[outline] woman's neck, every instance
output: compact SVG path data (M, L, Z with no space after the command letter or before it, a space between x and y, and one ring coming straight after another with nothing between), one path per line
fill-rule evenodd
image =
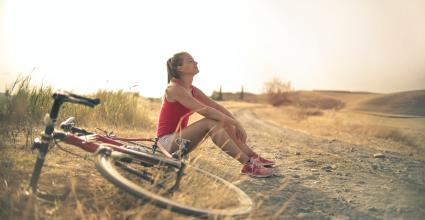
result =
M176 80L178 80L180 85L187 89L191 89L193 78L193 76L183 76L179 79Z

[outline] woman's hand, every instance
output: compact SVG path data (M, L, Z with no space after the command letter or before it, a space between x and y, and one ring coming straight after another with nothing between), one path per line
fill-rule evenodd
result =
M235 130L236 136L242 143L246 143L247 135L245 130L238 122L236 126L235 125Z

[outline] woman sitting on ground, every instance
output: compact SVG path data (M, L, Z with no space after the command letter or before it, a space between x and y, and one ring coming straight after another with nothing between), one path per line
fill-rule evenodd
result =
M161 147L171 154L179 149L175 139L180 138L191 140L189 151L195 149L202 140L208 135L216 145L229 155L239 161L243 165L240 173L256 177L267 177L273 174L272 168L265 167L274 165L274 162L263 158L253 151L246 143L247 136L245 130L229 111L208 97L199 89L192 85L193 78L199 72L197 63L189 53L185 52L181 52L176 54L167 61L168 82L160 112L157 130L157 136ZM205 118L188 125L189 116L195 111Z

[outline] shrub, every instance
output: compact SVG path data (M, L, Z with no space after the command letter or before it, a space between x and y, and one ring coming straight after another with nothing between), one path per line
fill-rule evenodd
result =
M279 106L285 104L291 103L290 95L290 91L292 90L290 82L284 83L286 82L282 82L279 78L275 77L276 78L273 78L269 81L265 83L265 89L268 103L274 106Z

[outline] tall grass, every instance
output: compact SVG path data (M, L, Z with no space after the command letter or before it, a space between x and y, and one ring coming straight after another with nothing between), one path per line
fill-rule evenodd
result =
M35 131L43 127L43 118L51 109L53 89L49 86L42 85L37 87L30 86L31 77L27 76L19 76L11 85L7 87L4 97L0 104L0 138L4 141L11 141L16 142L19 135L24 135L27 145L32 138ZM87 96L100 98L101 104L97 106L93 109L85 106L68 103L65 103L60 111L58 121L64 120L66 118L72 116L76 117L79 125L92 127L99 126L110 126L124 128L146 129L152 127L152 123L148 116L148 102L141 97L136 93L120 91L114 91L100 90L95 93Z
M42 85L37 88L30 88L30 77L19 76L12 85L8 86L5 92L5 98L1 104L0 111L0 121L1 125L0 132L0 137L4 140L13 140L14 143L19 134L25 134L27 145L35 127L42 119L48 107L50 97L52 93L51 87L46 87Z

